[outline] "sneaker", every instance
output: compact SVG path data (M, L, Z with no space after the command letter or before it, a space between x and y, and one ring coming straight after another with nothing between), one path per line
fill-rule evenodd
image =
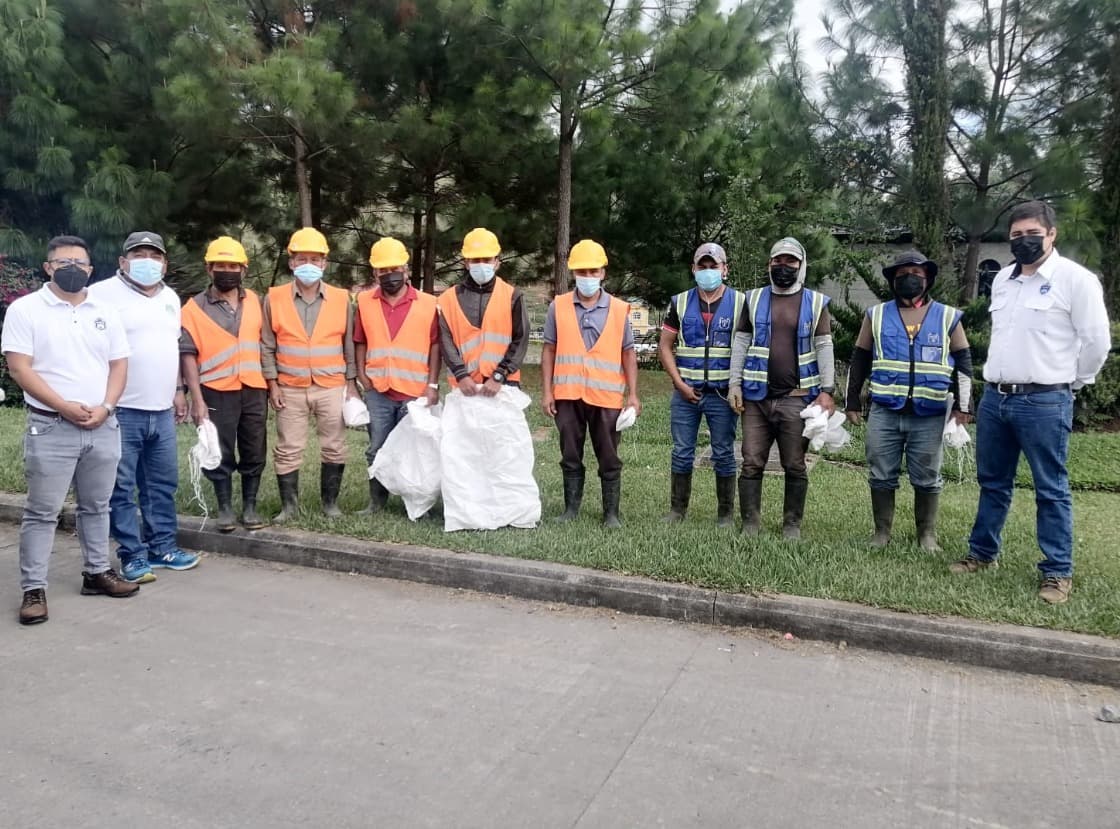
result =
M974 558L970 556L953 563L949 565L949 572L956 574L962 574L975 573L982 570L998 568L998 560L985 561Z
M48 611L44 589L31 589L24 592L23 599L19 615L19 622L23 625L31 625L46 622L48 618Z
M146 560L141 558L127 560L122 563L121 572L121 577L131 583L144 584L156 581L156 576Z
M139 592L140 588L138 584L133 584L122 579L115 570L110 569L102 573L94 574L83 572L83 583L80 593L84 595L105 595L118 598L129 597Z
M191 554L179 549L160 553L149 553L148 562L151 568L165 568L179 571L192 569L199 564L200 558L197 554Z
M1051 576L1043 578L1039 592L1039 598L1051 605L1065 603L1068 599L1072 586L1072 578L1066 577L1056 577Z

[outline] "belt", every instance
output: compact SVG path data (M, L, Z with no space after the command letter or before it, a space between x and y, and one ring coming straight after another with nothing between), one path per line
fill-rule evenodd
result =
M59 413L55 411L44 409L29 405L27 405L27 409L32 413L47 417L60 417Z
M1013 395L1048 392L1055 391L1068 391L1072 386L1068 383L1045 384L1029 383L1022 384L1004 383L988 383L989 386L997 391L1002 395Z

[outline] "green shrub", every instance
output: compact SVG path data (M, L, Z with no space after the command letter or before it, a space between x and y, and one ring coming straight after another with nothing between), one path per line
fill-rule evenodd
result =
M1 328L8 306L17 299L36 290L42 285L42 281L35 271L0 258L0 326ZM22 405L22 391L8 374L6 361L0 353L0 385L5 395L4 404L13 406Z

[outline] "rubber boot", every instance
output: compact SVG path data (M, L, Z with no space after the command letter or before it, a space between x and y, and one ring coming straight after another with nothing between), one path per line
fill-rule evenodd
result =
M357 512L356 515L372 515L381 511L387 503L389 492L376 478L369 478L369 489L370 501L369 505Z
M337 501L341 486L345 465L341 464L322 463L320 487L321 497L321 506L323 514L331 518L338 518L343 514L337 505Z
M734 476L716 476L717 510L717 527L733 527L733 517L736 480Z
M939 505L939 493L916 492L914 507L916 527L918 536L918 544L923 551L932 553L941 551L937 543L936 524Z
M622 526L619 514L619 508L621 489L621 478L610 480L602 480L603 526L607 528L618 528Z
M282 509L273 519L273 524L282 524L289 520L298 516L299 508L298 504L299 484L299 471L295 470L289 473L277 475L278 486Z
M668 523L679 523L685 518L690 500L692 481L692 473L675 473L671 473L670 510L663 520Z
M232 481L229 477L222 479L216 479L212 481L218 505L218 513L216 525L219 532L228 533L236 529L237 523L232 507Z
M739 477L738 482L740 509L742 521L742 534L748 536L757 536L761 529L761 503L763 482L761 478L753 478Z
M582 501L585 479L585 474L581 472L573 474L565 473L563 477L563 486L565 511L555 519L559 523L566 523L575 520L578 516Z
M242 475L241 481L242 487L242 511L241 524L248 530L256 530L264 527L268 524L257 512L256 505L260 481L260 475L250 476Z
M872 548L883 548L890 542L895 510L896 491L892 489L885 489L871 488L871 501L875 531L869 543Z
M800 536L800 529L808 487L808 478L792 478L787 475L785 481L783 516L783 537L788 540L798 540Z

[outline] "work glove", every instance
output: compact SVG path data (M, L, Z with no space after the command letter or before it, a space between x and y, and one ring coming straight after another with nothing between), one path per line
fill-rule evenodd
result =
M736 385L729 388L727 399L729 406L738 413L742 412L743 408L742 388Z

